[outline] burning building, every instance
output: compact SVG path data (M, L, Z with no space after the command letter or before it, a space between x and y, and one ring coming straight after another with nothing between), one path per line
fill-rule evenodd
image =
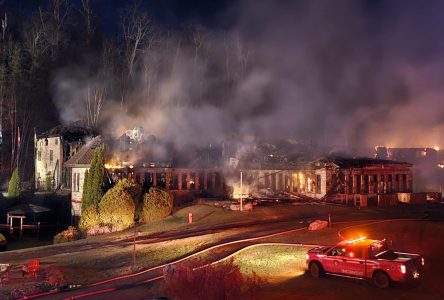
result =
M308 160L291 152L291 146L287 143L284 148L249 139L246 147L232 143L224 143L220 146L213 146L177 151L170 144L165 143L153 136L145 136L142 128L126 131L119 139L96 137L84 146L65 163L65 173L72 191L72 216L80 216L85 172L89 169L95 148L104 145L106 162L105 166L109 178L115 182L126 177L139 183L145 191L152 187L159 187L171 191L177 195L206 195L236 198L252 196L260 198L267 197L290 197L332 202L356 206L372 206L396 204L401 196L405 198L413 189L412 164L390 160L366 158L352 158L332 157ZM240 176L242 172L242 190L240 186Z
M413 188L414 192L436 192L442 189L442 183L444 180L444 172L442 167L444 164L443 151L437 147L411 148L394 148L382 146L377 146L375 149L375 158L391 160L399 162L406 162L412 164L415 181Z
M289 164L285 167L263 168L259 169L245 168L239 167L243 174L243 197L260 193L264 191L271 194L280 193L289 193L298 196L356 206L368 206L391 205L398 203L399 193L411 193L413 184L411 164L391 161L366 158L342 158L336 157L316 160L312 162ZM237 179L233 184L235 188L234 197L239 198L241 194L239 181Z
M47 188L47 182L50 182L52 189L57 189L63 186L70 186L70 178L64 175L64 163L70 158L85 144L87 140L91 138L93 134L92 130L76 123L67 126L61 125L55 127L48 131L37 136L35 143L35 189L40 190Z

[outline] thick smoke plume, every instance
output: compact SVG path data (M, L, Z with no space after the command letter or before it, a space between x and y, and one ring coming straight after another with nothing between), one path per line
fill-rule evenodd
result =
M418 5L413 1L405 1L395 9L395 1L241 1L230 9L236 20L229 30L200 28L172 33L159 29L149 48L138 53L137 67L123 102L117 89L118 84L109 84L100 117L100 124L103 130L119 135L129 128L143 126L146 132L173 143L179 147L206 146L234 134L260 136L270 140L288 138L320 145L361 150L380 144L393 147L430 146L443 146L439 138L444 129L443 72L443 40L440 33L442 2L432 1ZM65 122L85 117L84 97L87 86L96 84L97 78L84 75L78 70L61 70L54 80L54 99Z

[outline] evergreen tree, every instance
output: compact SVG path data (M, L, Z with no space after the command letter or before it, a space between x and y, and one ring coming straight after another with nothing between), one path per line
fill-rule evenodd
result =
M100 147L95 150L94 156L96 157L95 166L94 170L91 173L91 180L90 201L96 205L99 203L103 195L102 192L102 187L104 175L104 147Z
M104 147L100 147L95 149L89 172L85 174L84 187L83 186L82 203L83 207L85 208L91 205L97 205L100 201L103 195L102 192L102 188L104 173Z
M8 191L8 197L11 198L15 198L20 196L21 186L20 177L19 173L18 168L15 168L14 172L12 174L11 178L9 182Z
M88 207L89 203L88 204L89 198L89 171L87 170L86 169L85 173L83 185L82 198L82 204L83 208L84 208Z

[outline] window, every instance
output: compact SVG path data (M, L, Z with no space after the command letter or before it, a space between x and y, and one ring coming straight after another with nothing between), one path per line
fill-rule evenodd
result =
M359 246L353 247L347 247L346 250L345 256L353 258L362 258L362 247L358 245Z
M73 176L73 191L75 192L79 192L80 190L80 173L74 173Z
M46 137L44 141L45 141L45 146L48 146L48 139Z
M50 150L50 162L54 161L53 160L53 150Z
M38 161L41 161L41 151L38 151L37 154L38 159L37 157Z
M321 194L321 175L316 175L316 192L317 194ZM336 184L336 180L337 182L336 176L335 179L334 183Z
M344 246L340 246L333 248L328 255L331 256L345 256L345 254L346 250Z
M58 138L55 138L55 145L58 145Z
M77 178L77 173L73 173L73 175L72 182L73 180L72 187L74 192L77 192L76 181L77 183L76 176Z

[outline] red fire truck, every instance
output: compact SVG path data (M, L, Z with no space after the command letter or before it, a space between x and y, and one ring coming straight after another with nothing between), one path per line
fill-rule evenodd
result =
M397 252L389 249L385 240L374 240L363 237L343 241L335 246L317 247L308 251L306 255L306 262L311 275L317 278L327 274L364 279L371 279L376 286L380 288L386 288L390 286L391 282L396 281L418 280L421 276L424 264L424 259L421 255Z

